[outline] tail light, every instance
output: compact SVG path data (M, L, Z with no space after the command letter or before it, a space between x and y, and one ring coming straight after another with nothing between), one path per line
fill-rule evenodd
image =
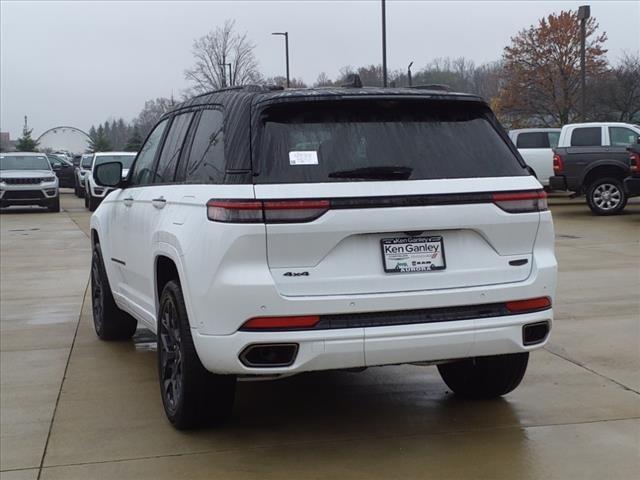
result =
M545 192L540 189L535 191L493 193L492 198L494 203L503 210L510 213L523 213L545 211L548 209L547 200L547 196Z
M307 222L317 219L330 209L330 200L324 200L218 200L212 199L207 204L207 212L209 220L227 223L284 223Z
M309 316L293 316L271 317L258 317L250 319L242 325L241 330L262 330L285 329L291 329L312 328L320 321L320 317L317 315L313 315Z
M640 171L640 154L634 152L630 154L630 171L633 173L639 173Z
M556 153L553 157L553 169L555 174L558 175L563 173L564 169L564 162L562 156Z
M551 307L551 299L548 297L538 297L536 298L507 302L505 307L512 313L523 313L547 309Z

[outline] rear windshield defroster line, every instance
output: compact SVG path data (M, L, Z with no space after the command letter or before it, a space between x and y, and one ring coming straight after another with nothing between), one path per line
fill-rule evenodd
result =
M256 183L309 183L398 180L524 176L529 174L505 140L494 127L495 118L487 106L477 103L420 99L368 99L274 104L266 108L262 113L257 143L259 147L255 153Z

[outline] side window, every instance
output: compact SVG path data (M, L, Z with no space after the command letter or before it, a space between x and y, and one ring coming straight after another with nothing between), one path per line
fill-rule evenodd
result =
M559 143L560 132L558 131L556 132L549 132L547 133L548 137L549 145L552 148L557 148L557 147Z
M145 185L150 184L153 176L153 165L155 157L163 137L163 134L168 122L168 118L156 126L141 149L133 166L133 170L130 177L130 185Z
M225 171L223 113L219 110L210 109L202 112L193 140L186 167L185 178L187 183L195 183L218 184L224 182Z
M184 142L193 114L194 113L190 112L175 116L166 137L156 170L156 174L152 183L168 183L173 181L176 168Z
M585 127L583 128L577 128L573 130L571 137L571 146L602 146L601 135L601 127Z
M545 148L549 148L549 139L546 132L531 132L527 133L520 133L517 138L517 148L536 148L540 149Z
M627 146L638 143L638 134L632 130L628 128L622 127L609 127L610 145L613 146Z

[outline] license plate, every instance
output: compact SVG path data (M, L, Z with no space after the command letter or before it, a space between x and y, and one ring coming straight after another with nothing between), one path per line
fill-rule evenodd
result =
M435 270L442 270L446 268L443 240L441 236L427 236L423 237L410 237L382 238L381 243L384 271L388 273L408 273L423 272Z

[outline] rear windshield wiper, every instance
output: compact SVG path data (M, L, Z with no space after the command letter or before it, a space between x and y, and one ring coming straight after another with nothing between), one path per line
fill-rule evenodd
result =
M378 166L376 167L366 167L349 170L344 170L332 172L328 174L328 178L343 178L366 179L375 179L404 180L408 179L411 175L413 168L402 166Z

